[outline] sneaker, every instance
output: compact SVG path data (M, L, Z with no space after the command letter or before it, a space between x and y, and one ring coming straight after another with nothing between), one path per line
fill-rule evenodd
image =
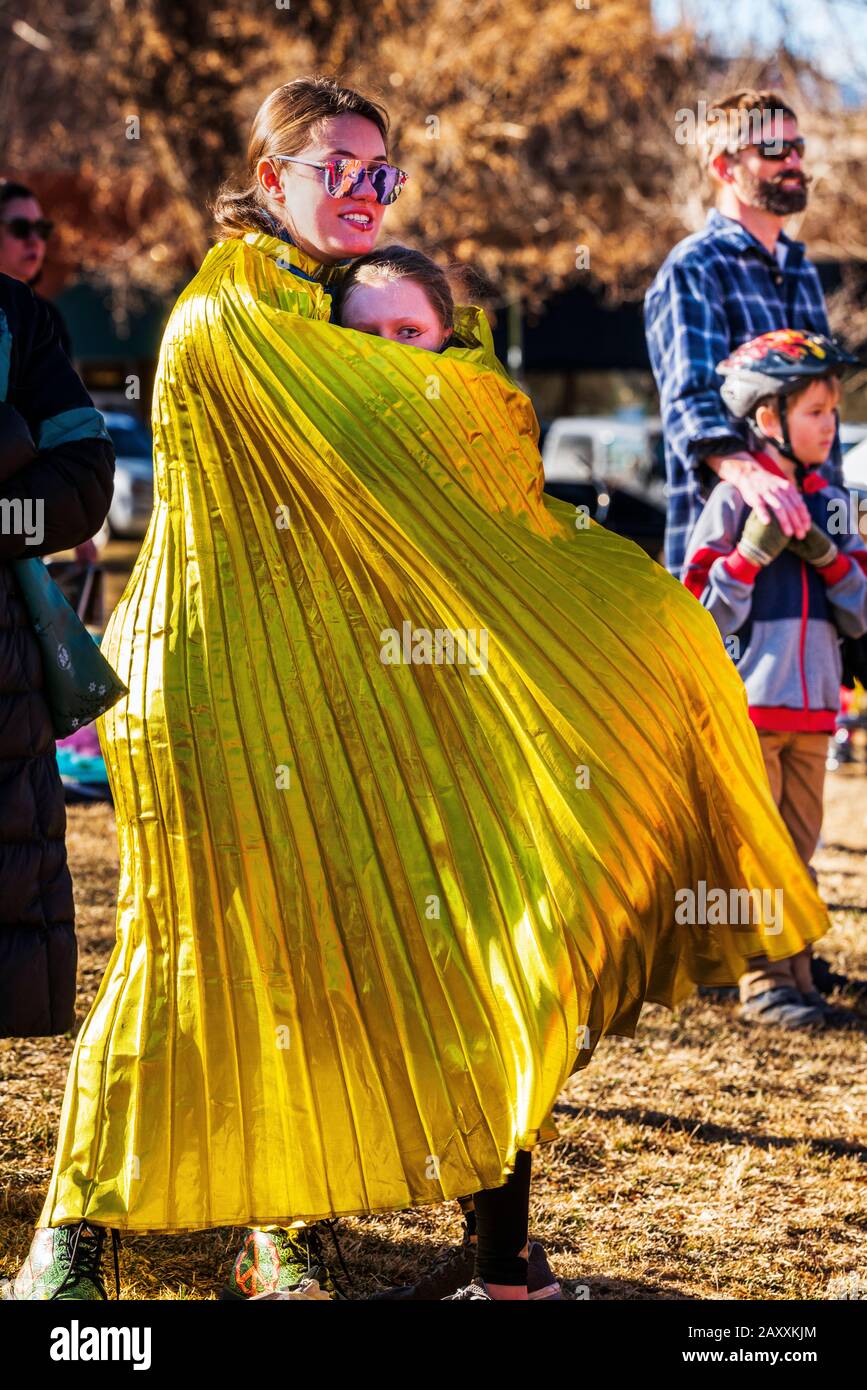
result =
M539 1242L532 1240L529 1244L528 1259L528 1296L531 1301L563 1301L561 1285L551 1270L544 1250Z
M327 1266L318 1229L314 1226L299 1228L249 1229L236 1256L228 1282L219 1295L220 1300L249 1300L286 1297L335 1299L342 1297ZM335 1239L338 1256L343 1261Z
M297 1285L290 1289L262 1293L253 1296L251 1301L288 1300L319 1300L332 1301L332 1294L321 1288L316 1278L305 1278Z
M370 1296L372 1300L441 1301L473 1279L475 1264L475 1244L465 1239L460 1245L450 1247L442 1254L416 1284L394 1287L376 1293Z
M801 991L801 999L805 1005L821 1009L825 1013L831 1012L831 1007L821 992L815 989L810 991Z
M475 1245L466 1239L461 1245L450 1247L417 1283L388 1289L369 1296L374 1300L394 1300L413 1301L436 1300L443 1301L466 1285L474 1283ZM538 1241L530 1241L528 1257L528 1295L531 1300L562 1300L562 1290L551 1270L543 1248Z
M81 1221L74 1225L36 1229L25 1264L14 1279L0 1281L0 1299L17 1301L60 1300L83 1300L106 1301L107 1295L101 1272L101 1263L106 1230ZM120 1297L118 1256L119 1236L112 1230L116 1291L116 1298Z
M440 1301L467 1301L471 1300L484 1301L494 1301L489 1293L484 1280L475 1278L470 1284L459 1289L455 1292L446 1296Z
M825 995L829 995L837 989L858 997L867 997L867 981L851 978L843 974L833 971L828 961L821 957L813 955L811 959L812 975L816 992Z
M739 1015L746 1022L758 1024L780 1026L792 1030L824 1024L825 1019L825 1007L806 1003L798 990L789 986L781 986L762 992L741 1005Z

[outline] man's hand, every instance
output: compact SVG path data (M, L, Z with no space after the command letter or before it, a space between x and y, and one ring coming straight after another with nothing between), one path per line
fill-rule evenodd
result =
M772 563L789 543L789 539L782 531L774 518L764 521L760 518L757 511L753 510L749 514L737 546L739 553L752 564L764 567Z
M801 558L818 568L823 568L831 563L837 558L839 551L835 543L819 528L814 523L803 540L793 540L789 542L789 549Z
M771 473L755 462L751 455L743 453L734 455L710 456L704 460L723 480L731 483L741 494L748 506L757 513L761 521L770 521L774 516L786 537L795 536L800 539L806 536L811 526L811 519L807 508L796 486L786 478Z

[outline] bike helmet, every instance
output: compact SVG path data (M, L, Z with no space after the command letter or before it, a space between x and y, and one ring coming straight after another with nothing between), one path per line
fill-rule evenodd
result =
M725 378L720 392L731 413L738 419L748 419L756 433L765 437L754 421L757 405L771 397L777 398L783 439L770 441L785 455L801 467L800 461L792 454L786 415L785 397L813 380L843 375L847 368L858 365L859 359L833 338L800 330L782 329L765 333L741 345L715 369Z
M799 330L785 329L765 333L741 345L716 368L726 379L720 392L735 418L749 418L759 403L769 397L784 396L804 385L809 380L840 374L848 367L858 365L858 359L832 338Z
M822 334L808 334L801 328L777 328L735 348L734 352L717 366L717 370L725 379L721 387L722 398L736 420L748 420L754 431L764 439L769 438L754 420L755 408L770 396L777 400L782 439L769 439L774 446L798 467L798 482L804 481L804 465L792 451L785 397L811 381L820 381L824 377L841 377L848 367L859 367L859 359L839 342Z

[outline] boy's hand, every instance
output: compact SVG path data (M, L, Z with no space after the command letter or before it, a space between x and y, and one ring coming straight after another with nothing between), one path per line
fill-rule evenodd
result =
M753 564L764 567L773 562L787 545L793 544L783 532L775 519L762 520L757 511L750 511L736 548L743 557Z
M814 523L803 540L791 539L789 543L789 549L801 558L818 568L822 568L832 563L837 557L839 553L837 545L819 528Z

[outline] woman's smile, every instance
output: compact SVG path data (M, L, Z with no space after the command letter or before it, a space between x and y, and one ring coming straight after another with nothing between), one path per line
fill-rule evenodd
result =
M353 209L339 214L340 219L364 230L369 229L373 224L373 219L370 213L366 210Z

